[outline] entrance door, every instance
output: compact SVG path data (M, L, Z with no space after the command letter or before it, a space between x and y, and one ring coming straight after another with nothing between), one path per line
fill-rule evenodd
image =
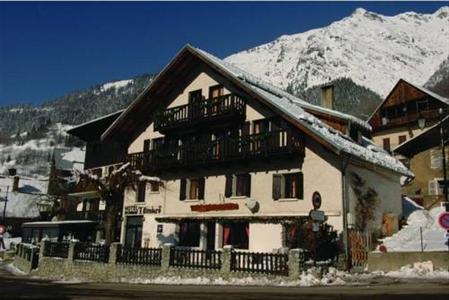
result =
M201 108L202 94L202 90L196 90L189 93L189 119L193 119L197 118L201 116Z
M140 248L142 243L142 235L143 217L141 216L137 216L135 217L127 217L126 233L125 238L125 246L129 248Z
M207 224L206 222L207 230L207 244L206 246L207 250L215 250L215 240L216 226L215 222L208 222Z

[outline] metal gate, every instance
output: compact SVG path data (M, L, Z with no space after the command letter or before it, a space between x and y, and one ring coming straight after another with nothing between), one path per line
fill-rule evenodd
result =
M371 234L368 232L364 232L352 230L349 232L350 262L351 268L363 268L366 266L368 258L368 253L371 248Z

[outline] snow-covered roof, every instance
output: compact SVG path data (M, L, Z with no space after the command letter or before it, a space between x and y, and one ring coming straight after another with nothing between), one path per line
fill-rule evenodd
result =
M312 104L289 93L247 72L242 70L234 65L218 58L207 52L198 48L193 48L210 59L216 64L217 64L248 84L256 87L261 88L274 95L288 99L295 104L305 109L323 113L347 120L358 125L359 126L364 128L369 131L372 130L371 126L366 122L354 116L337 111Z
M365 147L355 142L338 131L332 128L311 114L304 110L306 102L280 89L275 87L227 62L223 61L201 49L191 47L205 58L239 80L244 84L280 110L310 130L315 134L331 144L338 152L349 154L351 156L373 164L407 176L414 176L401 162L384 151L380 151L374 147Z
M7 187L10 187L7 195L6 216L8 218L34 218L39 217L39 209L37 204L43 200L43 198L47 191L48 185L48 181L40 180L37 179L20 177L19 182L19 188L17 192L12 192L13 177L6 177L0 176L0 197L2 200L6 198ZM3 213L3 208L4 202L0 202L1 206L1 210Z
M75 147L70 149L68 148L55 148L54 151L55 167L59 170L70 170L74 169L79 170L83 170L85 154L85 150Z

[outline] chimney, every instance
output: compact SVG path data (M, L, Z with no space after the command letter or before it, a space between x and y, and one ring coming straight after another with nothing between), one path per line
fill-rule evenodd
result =
M19 188L19 175L18 177L17 175L13 177L12 193L13 192L18 192Z
M326 85L321 87L321 106L325 108L332 109L333 111L334 107L334 85Z

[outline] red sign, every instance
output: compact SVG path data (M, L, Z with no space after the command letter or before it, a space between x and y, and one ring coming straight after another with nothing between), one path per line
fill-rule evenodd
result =
M237 210L239 207L237 203L226 203L222 204L213 204L195 205L191 205L191 209L192 211L201 212L215 211L232 210Z
M321 206L321 196L319 192L315 191L312 196L312 203L315 210L319 209Z
M4 234L6 231L6 227L4 225L0 225L0 234Z
M449 212L443 212L439 215L438 220L438 222L440 226L446 230L449 230Z

